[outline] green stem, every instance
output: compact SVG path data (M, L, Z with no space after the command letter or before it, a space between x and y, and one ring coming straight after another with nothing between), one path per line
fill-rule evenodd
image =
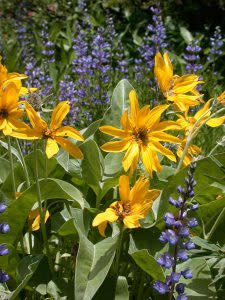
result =
M143 271L141 271L141 274L139 280L139 286L137 296L137 300L142 300L143 298L144 283L145 279L145 275Z
M122 243L124 231L125 230L123 226L121 224L121 227L118 241L116 253L115 259L114 272L116 279L116 281L119 275L118 273L119 271L119 265L121 253Z
M26 163L21 149L20 144L17 138L16 141L19 152L22 162L25 174L26 184L28 189L30 187L30 183L28 171Z
M40 216L41 225L42 237L43 235L44 248L46 252L47 258L48 256L49 265L52 271L53 271L53 267L50 255L49 245L48 242L44 218L45 220L45 211L43 211L42 206L41 193L39 181L38 172L38 158L37 145L37 141L35 141L34 144L34 148L35 166L35 177L37 193L37 197L39 210Z
M8 147L8 151L10 162L11 172L12 178L13 192L14 194L13 198L16 199L16 185L15 181L14 166L12 153L11 144L10 136L7 136Z
M224 207L216 220L212 227L210 231L206 236L206 239L209 240L210 240L213 234L217 228L217 227L221 222L224 216L225 211L225 207Z

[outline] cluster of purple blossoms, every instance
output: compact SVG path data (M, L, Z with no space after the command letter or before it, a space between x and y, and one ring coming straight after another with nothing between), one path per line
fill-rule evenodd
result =
M5 234L9 232L10 231L10 227L9 227L8 223L4 222L0 224L0 234ZM0 269L0 283L4 283L9 280L9 275L4 271ZM8 254L9 254L9 250L7 248L6 244L0 244L0 256L4 256ZM4 204L0 202L0 214L1 214L6 210L7 206Z
M194 39L196 40L192 40L186 48L187 53L184 56L184 58L186 62L186 69L187 73L191 74L195 73L194 74L201 70L202 70L203 67L200 62L200 57L199 53L200 53L202 49L200 45L200 40L198 39Z
M195 245L190 236L190 229L199 225L197 221L194 217L188 217L188 212L198 210L198 203L187 203L188 199L192 199L194 196L194 187L196 186L196 182L194 179L194 172L196 167L196 163L192 163L188 172L188 175L185 179L186 187L184 188L179 185L177 189L179 194L177 201L171 197L169 199L170 204L178 209L178 211L176 215L170 212L167 212L164 217L167 229L163 231L159 239L163 243L169 243L171 251L163 254L158 258L157 263L166 269L172 269L170 275L166 277L166 281L164 282L158 280L153 284L153 288L161 294L169 293L172 300L175 290L177 293L177 300L186 300L187 298L185 291L185 284L180 282L181 277L188 279L192 278L192 272L188 267L180 272L177 272L177 262L181 263L188 260L188 251L194 249Z
M123 45L121 41L120 41L115 54L116 64L115 69L118 73L120 77L122 76L124 78L128 78L129 68L129 61L126 57Z
M145 67L145 72L150 72L152 69L154 65L154 59L155 55L158 51L166 49L167 45L166 40L166 31L162 18L162 11L160 7L160 3L158 1L154 6L150 7L150 10L153 14L152 18L153 22L153 24L148 24L146 32L144 38L144 42L138 50L139 50L141 58ZM139 80L143 77L143 72L140 67L140 65L141 65L139 60L135 60L135 65L136 79Z
M224 44L223 39L221 32L221 30L219 26L218 25L215 29L213 37L210 38L210 53L208 57L207 58L208 61L214 61L216 57L217 56L221 56L223 54L223 50L221 49L223 45Z

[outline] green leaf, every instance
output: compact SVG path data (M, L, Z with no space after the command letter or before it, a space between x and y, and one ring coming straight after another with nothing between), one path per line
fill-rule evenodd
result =
M124 156L124 153L109 153L105 156L104 163L105 168L104 170L104 174L107 176L111 176L116 174L122 170L123 169L122 164L122 160Z
M193 237L192 238L193 242L197 245L203 249L209 250L212 251L220 251L220 247L217 246L217 245L210 243L207 241L199 237L195 236Z
M180 26L180 33L183 38L188 45L193 39L193 37L191 33L186 27Z
M118 178L116 177L114 178L109 178L105 180L102 184L101 191L99 193L97 198L99 202L104 196L105 196L108 191L118 185Z
M149 253L147 249L143 249L132 253L129 253L134 260L137 265L144 271L151 276L154 280L158 279L162 281L166 280L161 266L158 265L156 259L151 255Z
M0 170L1 168L0 177L0 184L4 182L8 176L10 172L10 165L9 161L5 160L7 159L1 158L0 159Z
M113 92L112 98L111 101L111 105L110 107L105 114L103 118L104 125L105 124L109 124L120 127L120 119L123 113L129 106L129 95L130 91L134 89L127 79L122 79L117 85Z
M105 239L96 244L91 243L77 225L80 240L78 253L76 261L75 274L75 300L91 300L103 282L108 273L114 258L118 239L118 235L111 237Z
M215 287L214 285L208 285L210 284L212 279L210 269L207 264L205 260L202 258L197 257L197 258L193 257L195 258L190 259L184 263L178 265L177 268L178 273L186 268L190 268L193 274L193 278L188 280L181 278L181 282L185 283L186 286L185 291L189 300L193 300L200 299L204 300L209 299L217 299Z
M84 155L84 159L83 159L81 164L82 170L82 175L86 183L87 184L93 189L97 196L100 190L100 182L102 178L103 172L103 160L102 155L95 141L91 139L87 139L80 147Z
M19 279L21 282L13 292L11 293L10 298L11 300L16 299L16 298L20 292L27 284L33 275L37 268L43 256L41 255L33 256L29 255L29 256L24 257L21 261L18 267L18 275Z
M119 276L117 282L116 291L115 300L129 300L129 296L128 285L126 277L122 276Z
M16 148L15 149L12 145L11 147L11 151L14 156L18 159L18 161L22 164L21 156L20 155ZM8 143L4 142L0 140L0 145L6 149L8 150Z
M33 185L28 189L16 200L11 202L7 209L0 217L0 222L6 221L10 226L11 229L10 232L4 235L0 235L0 243L9 243L13 244L15 242L23 228L30 211L36 202L37 200L36 185ZM52 179L48 178L47 180L40 180L40 186L42 198L42 201L45 201L49 199L60 199L69 200L73 201L73 205L75 205L78 207L84 207L84 200L80 191L70 184L64 181L57 179Z
M95 133L98 129L102 121L101 119L99 120L98 120L92 123L86 128L82 130L81 131L82 134L85 139L86 139L95 134Z

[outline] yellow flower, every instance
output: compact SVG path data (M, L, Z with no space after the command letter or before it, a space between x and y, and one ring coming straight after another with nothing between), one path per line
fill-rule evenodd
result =
M135 228L140 227L139 220L145 218L149 211L152 206L154 200L159 196L160 192L159 190L148 190L149 186L149 180L143 177L143 176L138 179L132 189L130 189L129 178L128 176L122 175L119 179L119 188L120 200L112 203L103 213L99 213L94 219L92 224L94 227L98 226L99 231L102 236L105 236L105 230L108 222L112 223L117 221L124 224L126 228Z
M13 130L24 130L29 127L24 123L18 120L23 115L23 110L19 108L21 102L19 102L19 91L14 83L10 82L12 83L10 83L4 87L0 94L0 130L2 130L4 135L11 135Z
M196 86L203 82L198 80L198 76L193 74L189 75L180 76L176 75L173 75L173 67L169 58L168 54L165 52L163 56L158 52L155 57L155 65L154 72L160 89L168 101L174 102L175 106L181 111L186 111L188 107L198 105L201 98L199 93L195 89Z
M194 158L200 154L202 150L197 146L195 145L190 145L187 150L186 154L183 161L183 164L185 167L189 165L193 160L193 158ZM183 153L187 140L186 138L185 138L178 147L177 152L177 156L181 159Z
M161 114L167 109L169 105L161 105L156 107L151 110L148 105L140 109L135 91L134 90L130 92L129 98L130 96L131 114L129 118L127 109L121 117L121 124L124 129L120 129L110 126L103 126L98 129L103 132L112 136L123 139L122 140L109 142L103 145L101 149L107 152L120 152L127 151L123 159L123 167L126 172L130 169L131 173L135 170L140 156L147 172L152 176L152 170L156 171L161 171L162 168L159 162L157 152L175 162L176 158L174 154L160 143L160 141L175 143L179 143L181 141L177 138L164 132L166 130L176 130L181 128L176 122L170 121L166 121L160 122Z
M198 111L194 116L188 116L188 112L186 111L184 115L184 116L180 114L176 115L179 117L177 121L177 122L184 131L185 129L185 135L187 136L189 132L190 132L193 130L194 124L198 121L197 125L195 126L194 130L198 128L211 114L211 113L212 112L208 111L210 107L211 101L209 100L203 107L203 108ZM222 117L212 118L206 122L207 125L211 127L217 127L223 124L225 120L225 116L220 116Z
M80 149L74 143L64 137L69 137L79 141L83 141L84 139L79 131L69 126L65 126L61 127L62 122L70 110L69 101L63 101L56 106L53 112L51 117L50 126L42 119L29 103L25 102L25 106L28 117L31 124L33 128L28 127L28 129L24 130L17 130L12 133L12 136L22 139L32 140L39 139L46 139L46 154L49 159L58 152L59 150L58 144L65 150L73 156L80 159L83 159L83 155Z
M225 91L224 91L218 96L217 100L223 105L225 105Z
M28 221L29 225L31 231L35 231L39 230L40 226L41 219L40 215L39 210L37 207L36 209L31 211L28 217ZM48 219L50 216L48 209L45 214L44 222L46 223ZM43 209L42 209L43 211L45 210Z
M21 80L26 78L28 77L24 74L21 74L13 72L14 73L8 73L8 71L6 67L1 64L1 56L0 59L0 90L5 87L8 83L13 82L16 86L19 91L19 96L25 95L29 93L29 91L32 92L36 90L36 88L31 88L29 89L25 87L22 87L22 85Z

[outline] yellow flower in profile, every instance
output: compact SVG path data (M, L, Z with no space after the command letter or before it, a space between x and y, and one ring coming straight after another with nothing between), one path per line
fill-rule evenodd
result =
M194 116L188 116L188 112L186 111L184 115L178 114L176 115L179 117L177 121L177 122L184 131L186 136L190 133L189 132L193 131L194 124L198 121L197 125L195 126L194 130L198 128L211 114L211 113L212 112L208 111L210 107L211 101L209 100L203 107L203 108L198 111ZM222 117L212 118L206 122L207 125L211 127L217 127L223 124L225 120L225 116L220 116Z
M189 75L180 76L176 75L173 75L173 67L171 62L167 53L165 52L163 56L158 52L155 57L155 63L154 72L160 89L168 101L174 102L175 106L181 111L186 111L190 106L194 106L198 105L201 100L201 95L195 90L196 86L203 82L198 80L198 76L193 74Z
M223 91L217 98L218 101L223 105L225 105L225 91Z
M10 83L4 87L0 94L0 130L2 130L3 134L6 135L11 135L13 130L25 130L29 127L23 122L18 119L23 115L23 110L19 108L19 107L22 102L19 102L19 91L14 83L10 82L12 83Z
M129 93L131 112L130 118L128 115L128 111L126 109L121 118L121 124L123 129L116 128L112 126L102 126L98 129L107 134L121 139L122 140L108 142L101 146L101 150L108 152L121 152L126 151L122 164L124 169L127 172L130 168L131 174L135 170L140 156L147 172L152 176L152 171L161 171L162 167L159 162L157 152L175 162L176 158L174 154L160 143L161 141L166 142L177 143L181 142L178 138L164 132L167 130L176 130L181 128L176 122L170 121L166 121L160 122L160 118L163 112L167 109L169 105L160 105L150 110L149 106L144 106L141 110L139 107L138 100L135 91L133 90Z
M32 92L36 90L36 88L32 88L28 89L28 88L22 86L21 80L27 78L27 75L13 72L14 73L9 73L7 69L4 65L1 64L1 56L0 59L0 90L5 87L8 83L13 82L16 86L19 91L19 96L21 96L25 95L29 93L29 91Z
M28 217L28 223L31 231L36 231L40 229L40 225L41 221L40 213L38 208L35 208L37 209L31 211ZM47 221L50 216L49 211L47 210L44 217L44 222L46 223ZM43 211L45 210L43 209L42 209Z
M68 101L63 101L56 106L53 112L51 117L50 126L45 122L33 108L29 103L25 102L25 106L28 117L31 124L33 128L28 127L28 129L24 130L17 130L12 133L12 136L21 139L33 140L40 139L46 139L46 154L48 158L50 158L58 153L59 149L58 144L66 151L76 158L83 159L83 155L80 149L74 143L69 140L64 138L70 137L75 140L81 141L85 140L80 133L80 132L73 128L69 126L61 126L64 119L69 112L70 106Z
M108 222L112 223L117 221L123 224L127 228L136 228L140 227L139 221L145 218L149 211L155 199L159 196L160 192L159 190L149 190L149 180L142 176L138 179L132 189L130 189L129 178L128 176L122 175L119 179L119 188L120 200L112 203L103 213L99 213L94 219L92 223L94 227L98 226L99 231L102 236L105 236L105 230L107 226Z
M187 150L186 154L183 161L183 164L185 167L189 165L193 160L195 158L200 154L202 150L197 146L195 145L190 145ZM184 149L186 145L187 139L185 138L178 147L177 152L177 156L181 159Z

